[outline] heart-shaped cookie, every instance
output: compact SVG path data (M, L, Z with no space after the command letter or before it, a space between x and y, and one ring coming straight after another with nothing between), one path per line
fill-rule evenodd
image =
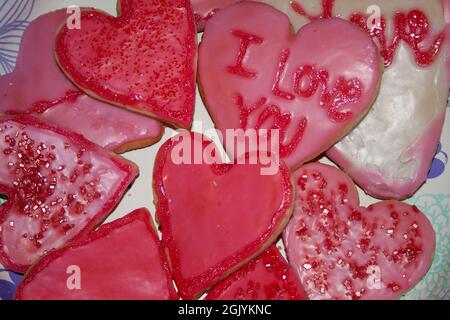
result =
M441 134L447 108L450 70L446 61L450 53L449 39L445 39L445 29L450 17L450 2L446 0L305 0L258 0L272 5L287 14L296 30L313 20L323 17L339 17L350 21L370 35L379 48L385 63L385 68L379 93L369 114L343 139L327 152L328 156L343 169L370 195L382 199L403 199L413 195L426 180Z
M185 133L168 140L160 149L156 158L153 181L158 220L161 226L163 244L168 253L173 274L180 296L186 299L194 298L256 256L275 241L290 217L293 192L288 169L284 164L277 165L278 171L271 175L262 175L260 164L224 164L212 159L209 163L201 160L203 155L216 153L215 145L200 134L192 133ZM181 153L183 159L177 159Z
M294 214L285 231L283 237L289 261L297 273L306 291L311 299L394 299L411 289L426 273L431 265L435 248L435 233L427 217L414 206L394 201L379 202L366 208L360 207L358 195L353 181L343 172L333 167L318 163L311 163L297 170L292 176L297 186Z
M7 196L8 201L0 206L0 261L8 268L18 272L24 272L41 256L53 249L60 247L70 240L83 237L104 220L118 203L128 187L138 174L138 168L132 163L116 155L110 153L77 134L41 122L29 116L0 116L0 193Z
M191 0L191 4L193 10L198 31L203 31L206 23L216 12L226 6L240 1L242 0Z
M22 280L15 295L16 300L112 300L116 299L157 300L178 299L169 272L165 255L153 226L148 210L144 209L137 209L124 217L102 226L89 234L87 238L72 243L68 246L51 252L40 260L30 269Z
M0 113L11 114L28 114L69 130L79 133L98 145L118 153L153 144L160 139L163 130L161 124L155 120L123 109L110 107L110 105L94 99L84 94L68 80L55 62L53 46L55 32L67 16L66 10L59 10L41 16L32 22L24 33L14 71L0 78Z
M55 49L58 62L62 69L75 84L88 94L118 106L153 117L178 127L190 128L192 121L195 99L196 57L196 32L193 14L188 0L118 0L118 19L93 9L83 9L81 13L81 29L71 29L65 24L57 36Z
M320 154L352 129L367 112L376 96L381 77L382 67L381 58L375 45L369 36L349 22L336 18L316 21L304 27L294 37L291 31L292 27L287 16L269 5L251 2L244 2L224 8L210 19L205 29L199 52L199 73L201 90L204 101L217 127L225 135L225 129L279 129L280 143L280 155L289 167L296 167Z
M272 245L259 256L224 280L211 289L204 300L306 300L307 296L295 273L275 245Z

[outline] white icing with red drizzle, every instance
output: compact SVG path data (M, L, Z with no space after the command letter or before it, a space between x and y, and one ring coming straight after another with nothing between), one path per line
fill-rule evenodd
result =
M449 76L446 61L449 53L447 41L441 39L447 23L444 18L444 5L448 5L448 0L409 0L336 0L332 1L312 0L260 0L288 13L295 29L299 29L313 18L321 16L337 16L350 20L353 15L355 21L357 13L366 14L367 8L372 5L379 6L384 19L383 30L373 30L375 42L380 46L389 66L384 72L379 94L370 112L355 129L326 154L349 174L366 192L375 197L386 199L402 199L411 195L425 182L441 133L446 110L449 84ZM300 14L291 6L295 3L303 8L304 13ZM325 2L334 3L332 8L322 6Z

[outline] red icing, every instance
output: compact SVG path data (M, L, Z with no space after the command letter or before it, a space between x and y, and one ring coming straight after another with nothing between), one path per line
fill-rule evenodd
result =
M62 9L45 14L32 21L25 31L21 41L20 48L15 67L13 72L0 77L0 113L9 114L28 114L46 122L81 134L89 140L109 150L117 152L124 152L132 148L142 147L153 143L160 138L162 131L161 125L158 121L118 108L112 108L111 105L89 97L78 90L59 68L55 60L54 45L54 35L56 31L67 16L66 10ZM84 119L82 121L72 121L76 118Z
M83 96L83 93L79 91L73 90L71 90L67 92L65 96L56 99L51 101L38 101L33 103L30 109L29 109L24 112L16 112L12 110L6 111L5 114L32 114L34 113L41 114L48 110L49 109L57 105L67 102L74 102L78 97Z
M106 217L118 202L126 189L137 174L137 167L119 157L112 155L78 135L39 122L33 118L26 116L2 117L0 124L0 141L2 156L0 163L0 192L7 195L9 201L0 208L0 257L4 265L16 271L22 272L41 255L69 240L80 237L88 232ZM104 176L105 170L109 170L109 177Z
M429 48L423 48L422 43L430 34L430 23L428 18L421 10L412 10L407 13L401 12L397 12L394 16L394 36L392 41L389 45L386 35L386 21L385 17L381 17L381 24L380 29L376 26L369 28L367 24L368 15L361 13L354 13L348 20L359 26L372 37L377 40L380 50L385 62L385 67L389 67L392 63L401 41L403 41L412 49L417 65L424 67L431 65L438 55L445 40L445 30L435 36ZM300 4L295 1L291 2L291 8L297 13L311 20L315 20L321 18L329 18L333 16L334 0L322 0L323 11L320 15L314 16L307 13Z
M194 110L195 88L196 35L193 15L189 1L185 0L170 1L166 0L136 0L130 1L120 0L119 5L120 13L118 19L91 9L84 9L81 14L83 26L80 30L71 30L64 26L56 37L56 53L58 61L62 68L77 85L88 93L119 106L128 108L133 111L156 117L161 120L180 127L188 128L191 124Z
M235 65L231 66L228 66L228 72L237 75L247 78L256 78L256 72L247 70L243 66L243 60L245 57L247 51L250 44L259 44L263 43L263 39L256 35L247 33L243 31L239 30L234 30L232 34L240 39L240 43L239 50Z
M173 276L180 294L185 299L194 298L254 257L276 239L290 215L291 200L293 191L287 168L281 164L278 173L272 176L261 176L260 165L234 164L174 164L171 156L181 139L189 139L192 146L199 145L201 151L212 148L211 142L203 140L201 135L192 133L169 140L162 146L157 155L153 177L153 185L156 196L157 216L161 226L163 244L170 258Z
M18 287L15 298L19 300L42 300L55 299L60 300L79 299L89 299L93 300L102 299L178 299L169 274L169 269L163 249L160 245L158 237L153 227L149 213L146 209L138 209L124 217L102 226L95 231L91 232L87 238L72 243L68 246L51 252L30 269ZM75 263L80 269L80 290L69 290L66 284L68 279L67 268ZM102 263L98 263L100 258Z
M322 0L322 6L323 10L321 14L316 15L312 15L308 14L305 10L298 2L294 1L290 2L291 7L294 11L300 15L304 16L310 20L314 20L324 18L329 18L333 16L332 12L334 4L334 0Z
M300 187L298 191L294 216L283 235L289 259L311 299L393 299L410 289L424 276L431 264L435 245L435 236L431 224L417 208L398 202L381 202L366 208L359 207L357 194L353 182L342 172L332 167L316 163L305 166L294 173Z
M252 260L251 262L211 289L205 299L210 300L302 300L307 299L307 295L293 271L274 244L258 257Z
M258 109L263 108L263 111L259 114L257 122L254 129L258 130L268 126L269 130L274 129L278 129L280 132L279 140L280 146L280 156L285 157L291 154L299 145L302 139L308 123L307 119L305 117L299 120L298 124L295 126L296 130L294 135L288 143L282 143L285 140L286 132L292 121L292 115L289 113L283 113L282 115L280 108L274 105L265 105L267 98L262 98L257 101L255 105L249 107L245 106L242 95L238 95L236 98L236 103L239 110L241 127L244 130L248 128L247 125L249 116ZM268 122L272 125L266 126L264 125Z

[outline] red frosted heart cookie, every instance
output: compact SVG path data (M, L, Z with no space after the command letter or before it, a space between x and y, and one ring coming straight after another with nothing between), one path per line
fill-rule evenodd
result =
M7 268L23 273L38 258L52 249L60 247L70 240L82 237L104 220L117 204L128 187L138 174L138 168L132 163L118 156L111 154L78 135L40 122L32 117L24 116L6 117L0 119L0 193L6 195L9 200L0 207L0 260Z
M168 253L174 279L181 296L186 299L194 298L256 256L275 241L290 217L293 192L288 170L283 164L277 165L277 172L272 175L261 175L261 164L224 164L217 161L206 162L202 161L202 154L218 154L214 144L199 134L184 133L169 140L161 147L157 155L153 177L153 184L155 194L158 220L161 224L163 244ZM182 161L177 158L180 153L183 157ZM193 152L188 154L191 147Z
M240 269L210 290L205 299L208 300L306 300L307 296L297 277L274 244L258 257L254 259L248 264Z
M283 235L289 261L297 273L306 291L311 299L395 299L413 287L426 273L431 265L435 248L435 234L431 224L424 214L415 207L400 202L392 201L379 202L366 208L359 206L359 199L353 182L348 176L336 168L317 163L312 163L297 170L292 177L297 185L297 193L294 214Z
M10 74L0 77L0 113L13 114L29 114L56 125L81 134L96 144L115 152L123 152L133 149L148 146L159 140L163 131L161 125L158 121L118 108L114 108L107 104L91 98L83 93L70 82L61 71L55 62L53 46L55 32L67 16L66 10L59 10L42 16L33 21L26 30L23 36L19 53L14 71Z
M124 217L102 226L98 230L91 232L86 239L72 243L68 246L54 251L48 254L29 270L18 287L15 298L21 300L49 300L53 299L62 300L112 300L116 299L155 300L178 299L170 277L167 262L164 253L152 224L149 212L145 209L138 209Z
M196 34L193 14L188 0L119 0L118 4L119 18L113 17L93 9L83 9L81 15L81 29L70 29L64 25L56 38L56 57L63 70L75 84L88 94L129 110L151 116L178 127L190 128L194 111L196 64Z
M223 132L227 129L280 129L280 157L291 167L296 167L320 154L352 129L367 112L376 96L382 72L381 58L375 45L369 36L350 23L336 18L316 21L305 26L293 37L291 30L291 25L287 16L268 5L251 2L243 2L223 9L211 18L206 27L199 52L199 73L203 99L218 129Z

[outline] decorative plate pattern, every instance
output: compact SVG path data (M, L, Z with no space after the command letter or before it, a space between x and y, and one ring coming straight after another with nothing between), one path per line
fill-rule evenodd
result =
M441 142L439 145L428 176L429 180L409 202L418 206L431 220L437 235L437 249L433 264L428 274L415 288L405 295L402 299L443 299L450 300L450 217L450 172L448 164L448 156L450 152L450 113L448 113ZM23 32L31 20L44 13L76 4L95 7L115 14L115 1L83 0L0 0L0 75L9 73L13 70ZM153 160L149 164L149 159L154 159L156 152L161 144L174 133L168 129L161 143L147 149L135 151L124 155L139 165L141 169L141 176L135 183L115 212L109 217L108 221L113 220L139 207L147 207L154 212L151 196L151 185L148 180L151 175L153 164ZM22 276L4 269L0 266L0 299L11 299ZM198 95L196 109L196 117L194 123L194 131L203 131L214 127L201 100ZM365 196L370 203L377 201ZM0 205L6 200L0 196Z
M20 0L16 1L6 0L1 0L0 3L0 75L12 72L14 68L16 59L19 49L20 41L23 33L30 21L30 16L35 4L35 0Z

